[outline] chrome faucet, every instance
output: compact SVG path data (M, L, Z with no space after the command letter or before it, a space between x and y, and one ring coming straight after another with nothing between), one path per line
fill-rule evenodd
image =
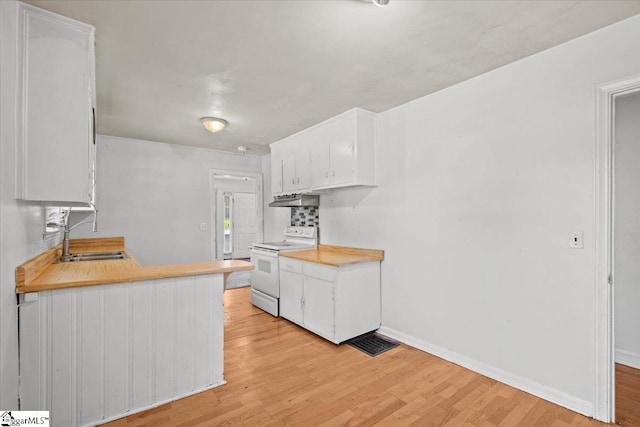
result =
M68 261L71 257L69 250L69 237L70 231L81 225L92 222L93 226L92 228L93 232L97 232L97 217L98 211L95 205L91 202L89 202L90 206L93 211L93 219L83 221L70 227L69 221L70 213L70 209L65 213L64 220L65 225L64 228L64 233L62 249L63 249L61 260Z

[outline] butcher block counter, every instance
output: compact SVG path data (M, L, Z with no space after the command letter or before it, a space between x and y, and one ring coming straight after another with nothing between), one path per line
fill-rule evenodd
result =
M252 264L241 261L218 261L147 267L142 266L126 250L123 237L101 239L75 239L70 241L70 253L123 251L129 259L56 263L62 252L60 244L16 268L16 291L19 295L19 344L21 401L25 408L50 411L51 425L72 426L94 425L109 421L224 384L224 296L226 275L234 271L252 270Z
M279 254L282 257L292 258L303 261L310 262L338 267L359 263L375 261L382 261L384 258L384 251L373 249L365 249L331 245L319 245L317 249L302 250L296 251L284 251Z
M121 260L87 261L60 263L55 263L62 253L62 248L60 244L37 256L16 268L16 293L24 293L87 286L141 281L173 277L180 277L222 273L226 275L235 271L249 270L253 268L252 264L244 261L232 260L190 263L145 267L141 266L133 256L126 250L123 237L105 238L75 239L70 240L70 253L79 253L113 251L121 251L126 253L129 258Z

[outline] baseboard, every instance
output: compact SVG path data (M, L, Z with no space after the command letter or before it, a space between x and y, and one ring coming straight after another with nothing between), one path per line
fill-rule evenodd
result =
M154 403L144 407L139 408L120 414L116 415L81 426L83 427L92 427L97 425L96 422L100 425L139 413L181 399L218 387L227 383L224 379L222 381L187 393L176 396L166 400Z
M615 349L615 362L623 365L631 367L631 368L640 369L640 354L635 353L619 349Z
M431 354L513 387L521 390L543 399L567 408L573 411L592 418L594 413L594 408L592 403L575 397L563 392L536 382L526 378L518 376L495 367L482 363L470 358L432 344L422 340L383 326L377 332Z

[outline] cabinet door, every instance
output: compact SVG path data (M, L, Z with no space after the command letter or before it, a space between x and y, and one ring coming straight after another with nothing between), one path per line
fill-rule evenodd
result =
M346 138L344 137L331 143L330 150L330 155L331 175L330 177L331 185L340 185L354 181L355 175L355 163L354 142L352 138Z
M19 45L21 97L20 137L21 163L21 186L18 196L26 200L87 203L90 199L91 169L90 165L93 124L91 97L93 81L93 28L21 3L19 7L21 41Z
M291 153L283 157L282 164L283 188L283 192L289 194L294 192L296 188L296 161L295 154Z
M320 188L330 186L330 181L329 177L330 173L330 160L329 145L325 143L320 143L312 148L311 153L311 188Z
M279 301L280 305L280 316L300 325L303 325L303 309L302 305L303 291L303 277L302 275L283 270L280 270L280 297Z
M310 189L311 185L310 157L310 151L305 149L296 151L295 156L295 161L296 179L295 190L300 192L306 190Z
M283 168L281 155L277 150L272 150L271 157L271 176L272 190L272 194L275 195L283 193Z
M318 334L331 340L334 338L334 283L309 277L304 277L304 327Z

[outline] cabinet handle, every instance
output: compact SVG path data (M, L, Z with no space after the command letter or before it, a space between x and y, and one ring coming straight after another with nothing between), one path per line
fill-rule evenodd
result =
M300 181L299 176L297 179L297 183L301 182Z
M295 184L295 178L292 179L292 184Z
M325 172L325 178L328 178L328 172Z
M335 169L332 174L333 177L335 177L336 173L335 174Z
M93 141L92 141L95 146L96 142L96 117L95 108L92 108L92 130L93 136L92 134Z

